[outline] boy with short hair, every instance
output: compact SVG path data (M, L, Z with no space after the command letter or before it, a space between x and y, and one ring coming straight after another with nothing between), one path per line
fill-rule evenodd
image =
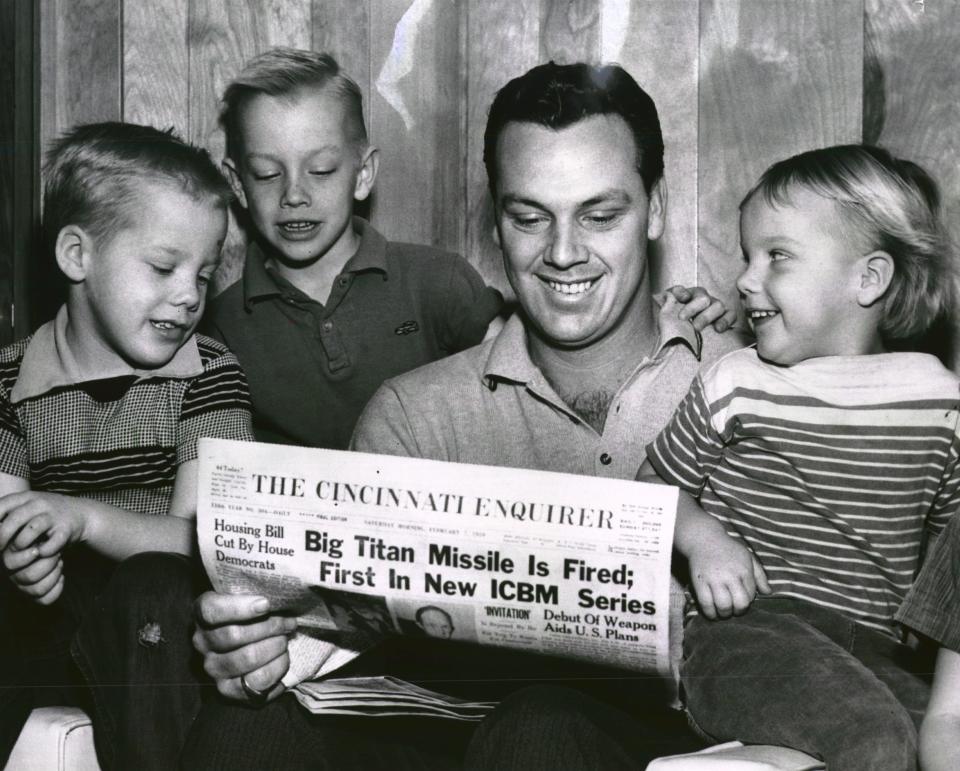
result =
M117 563L149 550L189 555L193 551L198 437L205 436L252 440L248 392L238 361L219 342L194 334L225 235L230 189L204 150L187 145L171 133L132 124L104 123L76 127L53 145L46 164L44 230L60 268L69 281L68 299L55 318L30 337L0 350L0 546L5 574L0 594L8 655L3 658L18 688L2 689L7 706L0 711L13 722L2 734L11 741L36 699L60 699L30 685L83 683L76 665L70 660L69 643L78 627L119 622L121 610L103 607ZM149 767L153 730L137 732L144 756L114 755L113 743L127 728L105 720L94 724L101 764ZM152 727L149 707L125 717ZM169 641L165 652L174 656L174 644L187 656L188 641ZM113 692L95 698L98 708ZM130 632L131 647L136 655L135 631ZM80 654L114 655L90 649Z
M758 346L729 354L696 381L669 424L649 448L649 462L660 478L682 488L675 545L688 560L692 587L701 612L686 622L681 678L689 714L711 738L784 745L823 757L830 769L909 769L916 765L916 730L930 689L908 666L910 651L898 643L893 616L917 571L924 535L939 533L960 502L960 397L957 378L929 354L888 352L917 336L951 308L952 257L940 218L936 184L918 167L875 147L839 146L805 153L771 166L741 205L741 244L747 264L737 283Z
M368 198L379 167L379 150L368 143L359 88L327 54L278 47L252 59L224 91L222 119L228 150L224 165L239 200L248 213L252 231L242 278L210 303L204 327L234 350L247 372L253 401L255 433L261 441L345 449L362 408L383 380L481 342L503 301L462 257L430 247L386 241L366 220L352 215L353 203Z

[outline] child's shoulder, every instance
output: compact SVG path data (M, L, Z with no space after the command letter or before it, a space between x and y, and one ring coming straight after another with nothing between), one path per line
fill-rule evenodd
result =
M0 348L0 391L5 397L9 395L19 376L24 354L33 336L30 336Z
M204 372L227 368L239 368L239 361L226 345L208 336L198 333L194 335Z

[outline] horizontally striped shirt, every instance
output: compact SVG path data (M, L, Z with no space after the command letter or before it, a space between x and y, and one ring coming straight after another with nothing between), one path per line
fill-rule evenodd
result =
M86 497L141 514L167 514L179 464L196 459L198 437L205 436L252 441L249 394L244 376L235 357L219 342L197 335L184 345L195 346L199 370L192 376L130 376L63 384L12 402L11 396L22 373L21 367L32 337L0 349L0 471L29 480L31 489ZM36 383L36 372L29 376Z
M841 612L865 625L894 634L892 618L917 571L925 529L938 533L957 507L960 483L958 424L960 401L958 379L930 355L907 353L814 358L786 368L763 363L752 348L731 353L698 378L666 428L648 449L648 456L661 477L698 497L703 509L723 522L730 536L743 539L761 562L776 595L803 599Z

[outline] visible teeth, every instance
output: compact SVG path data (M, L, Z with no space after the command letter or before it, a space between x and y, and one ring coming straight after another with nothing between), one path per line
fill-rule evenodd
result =
M315 223L307 221L300 221L296 222L290 222L282 223L281 227L287 230L298 231L303 231L311 229Z
M752 310L748 312L748 317L752 319L757 319L770 317L778 315L778 311L764 310Z
M163 329L174 329L176 325L170 322L164 321L152 321L153 325L158 328Z
M594 281L590 280L576 283L564 283L552 281L546 281L550 288L557 292L570 295L582 293L586 291L593 285Z

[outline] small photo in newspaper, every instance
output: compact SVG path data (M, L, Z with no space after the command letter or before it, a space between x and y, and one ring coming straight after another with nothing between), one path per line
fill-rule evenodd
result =
M417 637L427 637L474 642L478 641L474 620L474 610L472 606L440 601L396 599L391 601L401 634Z

